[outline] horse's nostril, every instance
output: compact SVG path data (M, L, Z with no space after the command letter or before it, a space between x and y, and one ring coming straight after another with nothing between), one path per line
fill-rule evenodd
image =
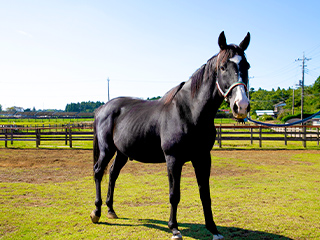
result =
M238 107L237 103L234 103L233 110L234 113L238 113Z

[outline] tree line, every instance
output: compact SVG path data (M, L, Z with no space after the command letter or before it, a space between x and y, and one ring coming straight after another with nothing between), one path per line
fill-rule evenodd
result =
M271 91L267 91L260 88L260 89L254 92L254 89L250 89L250 97L251 111L253 115L256 110L270 110L274 109L274 105L280 102L285 102L284 111L277 117L280 118L294 113L296 114L301 112L301 86L297 89L290 88L286 89L282 89L278 88L277 90L272 89ZM314 113L320 110L320 77L318 77L314 84L304 87L304 106L303 104L304 113Z
M251 108L250 113L252 117L256 114L255 110L273 110L275 104L282 102L286 104L283 108L285 110L277 117L281 119L284 117L293 113L298 114L301 112L301 87L294 89L290 88L286 89L280 89L278 86L277 90L273 89L270 91L259 88L257 91L253 88L249 89L250 103ZM320 110L320 75L313 84L309 86L304 86L304 113L314 113ZM67 104L65 108L65 112L86 112L90 113L96 111L94 110L106 103L98 101L96 102L90 101L84 102L72 103ZM219 109L230 109L229 105L224 101ZM156 97L149 98L146 100L156 100L160 98L160 96ZM26 109L23 111L37 111L34 109ZM4 110L3 109L0 103L0 111Z
M90 113L95 112L93 111L99 107L105 103L103 102L98 101L96 102L89 101L87 102L84 101L80 103L73 103L67 104L65 108L65 112L85 112Z
M278 117L280 119L288 115L297 114L301 114L301 86L296 89L290 88L286 89L282 89L279 87L270 91L259 88L258 90L253 89L255 88L250 88L249 92L250 102L250 113L252 116L256 115L256 110L274 110L274 105L282 102L285 103L284 110ZM320 110L320 75L312 85L304 87L304 113L314 113ZM229 105L224 101L220 108L221 109L229 109L230 111Z

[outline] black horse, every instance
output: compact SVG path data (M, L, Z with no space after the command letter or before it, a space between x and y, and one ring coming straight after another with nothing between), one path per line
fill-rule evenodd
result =
M93 222L97 223L101 215L101 181L106 167L116 152L115 160L110 168L108 193L106 202L109 218L118 218L113 208L113 200L115 183L120 171L127 162L128 158L147 163L159 163L166 162L169 181L169 197L171 205L171 211L168 225L173 233L172 239L183 239L178 229L176 214L178 204L180 200L180 182L182 168L185 162L191 161L194 167L204 212L206 227L213 235L213 239L224 239L218 231L213 219L211 204L209 180L211 165L211 157L210 152L215 141L216 131L214 124L214 119L219 107L224 99L229 102L235 118L244 120L249 110L249 101L247 97L247 86L249 64L246 59L244 52L248 47L250 40L249 32L239 45L227 45L225 35L222 31L218 40L220 52L209 60L194 73L188 81L182 83L169 91L160 99L156 101L148 101L126 97L120 97L110 101L98 109L95 115L94 130L94 175L96 186L96 208L90 215Z

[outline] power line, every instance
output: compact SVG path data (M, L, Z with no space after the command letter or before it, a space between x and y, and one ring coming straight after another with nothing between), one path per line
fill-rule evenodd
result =
M256 76L256 78L261 78L270 77L268 78L284 75L293 71L294 71L295 67L294 62L290 62L290 63L286 65L283 67L269 71L267 73Z

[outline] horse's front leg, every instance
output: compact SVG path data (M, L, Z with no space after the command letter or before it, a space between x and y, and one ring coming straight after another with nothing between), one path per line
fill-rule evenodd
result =
M210 189L209 181L211 169L211 156L209 152L208 154L204 155L200 158L196 160L193 160L192 163L194 167L197 180L199 188L200 196L202 203L205 219L206 227L213 235L213 240L224 239L224 238L219 232L213 219L211 204Z
M166 158L168 174L169 182L169 198L171 206L170 218L168 223L168 227L172 230L173 234L172 239L178 240L183 238L178 228L177 217L177 208L180 201L180 189L181 173L183 164L177 162L176 158L171 156L167 156Z

